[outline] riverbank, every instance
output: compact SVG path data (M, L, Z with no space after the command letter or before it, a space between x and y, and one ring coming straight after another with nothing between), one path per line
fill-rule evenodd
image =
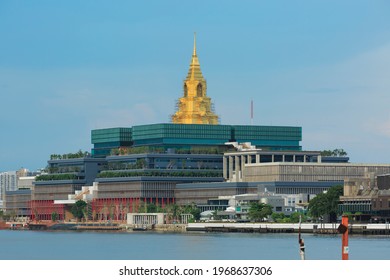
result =
M7 222L1 221L0 222L0 231L2 229L6 229L10 227L5 223Z
M247 232L270 233L297 233L299 230L303 233L326 234L338 234L338 228L339 224L331 223L302 223L301 225L297 223L189 223L186 228L187 231L223 232ZM389 224L349 224L349 234L379 235L390 235L390 228Z
M145 231L168 232L230 232L253 233L296 233L300 230L302 233L323 234L338 234L338 229L339 224L333 223L303 223L300 225L297 223L220 223L216 222L210 223L169 224L153 225L134 225L117 222L117 223L106 222L102 223L93 222L81 223L66 223L38 222L26 224L11 222L0 222L0 229L25 230L40 230L63 231L77 230L78 231ZM349 224L349 234L376 235L390 235L390 224Z

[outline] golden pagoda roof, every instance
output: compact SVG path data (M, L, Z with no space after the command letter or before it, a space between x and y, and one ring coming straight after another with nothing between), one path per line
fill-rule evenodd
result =
M219 120L217 115L215 113L210 99L207 95L207 84L202 74L196 50L196 35L194 32L194 47L188 74L183 84L183 89L184 93L183 97L179 98L177 102L177 111L171 117L172 122L178 124L218 124Z
M200 80L204 81L204 78L201 71L200 66L199 60L196 51L196 33L194 33L194 43L193 52L192 56L189 70L186 80Z

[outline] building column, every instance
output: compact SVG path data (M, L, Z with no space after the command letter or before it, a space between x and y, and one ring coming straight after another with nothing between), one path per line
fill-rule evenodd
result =
M232 179L233 169L233 156L229 156L229 166L228 164L229 172L228 177L230 181Z
M275 162L275 155L273 153L271 156L272 160L271 161L272 163Z
M254 162L259 163L260 163L260 156L261 155L257 154L254 156L256 157L256 161Z
M244 168L245 168L246 159L247 157L243 155L242 157L241 155L241 164L240 173L239 180L242 181Z
M228 166L227 165L227 160L226 156L223 156L223 177L225 180L229 178L227 178L227 172L228 174L227 170Z
M285 162L285 155L283 153L282 158L282 162Z
M295 164L296 160L296 155L294 153L293 157L293 161Z
M238 177L241 165L240 167L240 158L239 156L235 156L235 168L236 182L237 182L239 177Z

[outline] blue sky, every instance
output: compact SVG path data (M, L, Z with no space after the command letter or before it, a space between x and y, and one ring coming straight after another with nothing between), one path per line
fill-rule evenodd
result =
M50 155L91 149L90 134L91 129L165 122L169 122L169 115L174 114L175 100L182 95L182 82L187 73L192 52L193 32L197 32L198 55L203 73L208 83L208 93L223 124L250 124L250 101L254 101L254 125L284 125L303 126L302 146L306 150L317 150L343 148L348 152L352 162L390 163L390 16L390 1L311 1L75 1L13 1L1 0L0 5L0 171L14 170L23 167L33 170L45 166Z

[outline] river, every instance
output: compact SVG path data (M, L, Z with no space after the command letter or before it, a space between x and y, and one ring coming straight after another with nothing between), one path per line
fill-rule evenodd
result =
M292 233L286 234L278 233L274 234L254 233L208 233L198 232L176 233L138 232L79 232L71 231L67 232L51 231L22 231L0 230L0 260L7 260L299 260L297 234ZM390 260L390 236L349 236L349 259L354 260ZM341 260L341 235L323 235L303 234L306 247L306 258L310 260Z

